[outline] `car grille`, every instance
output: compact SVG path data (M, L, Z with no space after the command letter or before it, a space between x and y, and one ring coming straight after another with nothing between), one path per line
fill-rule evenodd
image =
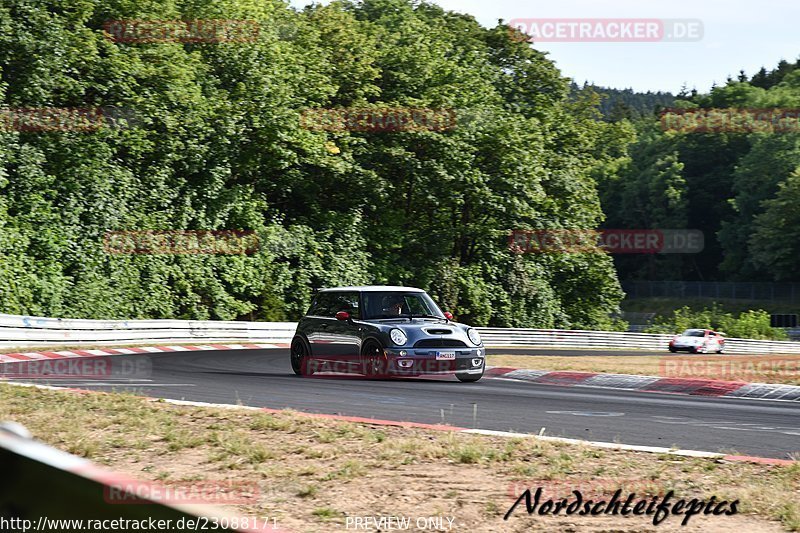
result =
M459 340L455 339L423 339L414 344L414 348L457 348L466 347L465 343Z

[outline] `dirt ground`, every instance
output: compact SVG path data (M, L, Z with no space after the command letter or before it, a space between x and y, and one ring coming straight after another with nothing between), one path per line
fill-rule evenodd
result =
M680 531L685 532L732 531L763 532L800 530L800 467L734 463L724 461L591 448L587 446L545 442L532 438L501 438L432 430L381 426L310 417L291 412L271 414L260 411L180 406L119 394L83 394L0 385L0 419L24 423L36 437L52 445L140 479L162 483L245 484L257 487L244 502L225 505L227 510L243 516L274 519L285 532L374 531L465 531L498 532L547 531L601 532ZM523 502L506 522L502 519L523 489L541 487L553 497L577 489L588 498L608 500L618 487L623 493L662 494L674 489L676 499L739 500L739 514L732 516L695 516L682 528L682 516L670 516L657 527L648 516L528 516ZM407 530L394 520L379 527L365 518L402 517L409 521Z

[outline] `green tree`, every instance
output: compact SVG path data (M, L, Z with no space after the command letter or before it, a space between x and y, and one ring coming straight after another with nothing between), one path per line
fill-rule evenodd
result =
M800 189L800 166L790 176L779 185L779 189L775 196L763 202L764 212L756 216L753 225L755 231L748 242L754 264L777 281L800 279L800 272L798 268L798 257L800 257Z
M604 219L593 176L624 158L627 125L602 123L592 90L575 95L547 55L512 39L505 24L483 29L472 17L448 12L433 4L403 0L336 1L295 11L280 1L225 0L154 3L87 0L7 0L0 9L0 95L3 107L115 107L134 111L135 123L91 132L0 132L0 306L6 312L97 318L193 318L286 320L305 312L313 287L369 282L414 284L429 289L464 319L483 325L606 327L622 295L610 259L605 255L516 256L507 249L507 232L520 228L596 228ZM109 254L102 242L108 231L249 229L260 236L261 247L252 255ZM388 133L309 130L299 120L309 108L450 108L458 119L455 129ZM103 31L105 21L121 19L188 20L217 18L255 20L260 30L253 42L115 43Z

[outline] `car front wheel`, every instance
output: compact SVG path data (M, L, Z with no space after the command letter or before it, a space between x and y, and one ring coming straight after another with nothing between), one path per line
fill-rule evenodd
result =
M387 364L383 349L377 341L371 340L364 343L362 350L362 358L363 374L369 377L384 377L387 372L386 368Z

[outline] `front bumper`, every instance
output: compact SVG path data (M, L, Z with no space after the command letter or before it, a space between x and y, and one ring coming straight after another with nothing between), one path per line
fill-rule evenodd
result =
M702 351L706 349L706 345L699 344L701 345L675 344L670 345L672 350L679 351L685 351L689 352L697 350Z
M389 373L401 375L443 374L451 374L455 373L473 375L479 375L483 373L485 368L485 348L481 346L473 348L464 347L454 348L393 348L384 350L387 363L387 369ZM436 356L442 352L455 352L455 359L440 359Z

